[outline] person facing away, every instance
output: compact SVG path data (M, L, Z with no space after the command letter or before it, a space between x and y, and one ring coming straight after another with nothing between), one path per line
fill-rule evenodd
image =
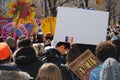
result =
M51 48L52 48L51 42L52 42L54 36L49 32L45 35L44 39L45 47L45 51Z
M95 68L90 72L90 75L89 80L99 80L100 78L100 72L103 66L104 61L108 58L110 57L113 58L117 59L117 50L115 45L110 41L102 41L104 42L100 42L96 47L96 52L95 53L96 57L100 60L101 64Z
M10 59L12 55L11 51L12 52L6 42L0 42L0 80L29 80L33 78L31 77L30 76L28 73L18 70L20 69L18 68L14 65L13 66L12 62L10 62Z
M52 48L45 53L45 54L41 56L41 59L46 62L50 62L56 64L60 69L62 74L63 80L71 80L72 79L71 76L70 72L68 71L70 71L68 67L64 64L67 62L63 60L66 58L62 58L64 57L62 56L67 54L69 49L70 49L70 43L66 42L59 42L57 43L55 48Z
M66 58L67 64L69 64L82 54L82 53L79 48L79 44L75 43L73 44L72 45L72 46L68 53ZM72 80L81 80L74 74L71 70Z
M1 35L0 37L0 42L4 42L4 41Z
M15 43L16 43L14 38L12 37L12 33L9 33L9 35L6 40L6 42L12 51L13 52L14 52L16 48L15 47Z
M103 64L103 66L100 72L100 79L98 80L120 80L120 64L116 59L112 58L108 58L108 60L107 58Z
M21 70L26 72L30 74L31 77L35 78L37 75L39 69L43 63L43 61L39 60L37 56L36 57L36 52L34 48L31 46L24 46L26 47L21 47L16 50L13 55L13 61L14 61L16 66Z
M117 55L118 59L117 57L118 60L116 61L120 62L120 33L118 36L118 39L114 40L112 40L112 43L116 46L117 50Z
M45 53L44 46L44 44L40 43L33 43L32 46L36 49L37 53L37 56L38 58Z
M12 52L9 47L7 43L5 42L0 42L0 70L17 70L17 67L16 67L12 65L11 64L10 59L12 55Z
M32 44L31 40L27 38L22 38L24 39L19 40L18 44L18 48L28 46L32 46Z
M44 63L40 68L37 76L35 80L62 80L62 77L59 67L52 63Z

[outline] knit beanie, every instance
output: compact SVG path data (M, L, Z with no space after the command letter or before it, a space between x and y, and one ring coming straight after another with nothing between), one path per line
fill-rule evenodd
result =
M6 45L8 44L4 42L0 42L0 61L4 60L10 57L11 53L11 51L8 45Z

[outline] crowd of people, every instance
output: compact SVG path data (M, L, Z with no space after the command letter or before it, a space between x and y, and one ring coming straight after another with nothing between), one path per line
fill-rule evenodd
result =
M45 35L44 35L40 32L38 33L29 37L27 37L24 35L21 36L16 39L14 39L11 33L9 35L6 40L3 40L1 36L0 39L0 80L80 80L68 66L67 64L71 63L73 61L80 55L83 53L81 49L80 50L81 47L79 43L73 43L72 45L68 42L62 42L60 41L55 44L55 46L54 46L51 44L54 36L53 35L49 33ZM89 80L120 80L120 76L119 78L120 72L120 49L119 51L120 45L120 26L113 26L115 27L110 27L107 29L107 33L106 40L103 41L96 45L95 50L95 55L100 61L101 62L99 66L98 66L92 70L91 71L89 76Z

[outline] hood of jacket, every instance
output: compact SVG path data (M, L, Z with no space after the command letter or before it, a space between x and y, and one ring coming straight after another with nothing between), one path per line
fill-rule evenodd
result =
M98 80L120 80L120 63L118 62L113 58L109 58L106 60L105 61L103 64L102 68L100 72L100 79Z
M0 70L0 80L30 80L34 78L30 77L31 76L27 73L22 71L15 71L9 70L11 71L4 70Z
M16 64L19 65L28 65L32 63L37 60L36 52L34 48L32 47L24 47L19 49L14 53L14 57L13 58Z

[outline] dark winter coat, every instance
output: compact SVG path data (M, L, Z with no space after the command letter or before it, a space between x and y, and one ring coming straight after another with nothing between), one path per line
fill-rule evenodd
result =
M43 61L47 62L51 62L57 65L60 69L62 74L63 80L72 80L71 72L70 72L69 68L65 65L60 53L60 52L55 49L51 49L47 51L41 58Z

